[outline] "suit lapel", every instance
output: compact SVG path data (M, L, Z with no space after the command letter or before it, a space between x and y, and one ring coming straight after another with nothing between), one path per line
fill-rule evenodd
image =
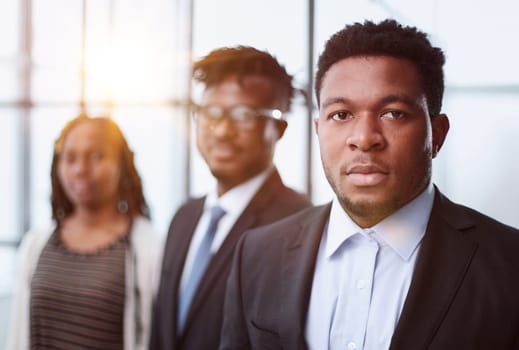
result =
M281 294L279 322L279 331L283 348L290 349L307 349L304 333L307 313L311 292L316 259L323 231L328 220L331 204L315 208L305 216L304 221L291 232L279 232L285 238L284 243L281 270Z
M413 278L400 319L394 333L390 349L424 349L428 347L450 306L466 273L478 245L463 234L462 230L473 226L460 209L436 190L436 197L426 233L423 240L420 255L417 261Z
M221 246L212 258L201 280L191 305L188 316L187 316L185 328L188 328L191 320L206 298L209 293L211 293L214 284L220 280L222 271L226 268L230 267L230 262L232 259L234 248L241 234L248 228L252 227L255 221L255 217L254 213L252 213L246 217L240 217L240 220L245 227L241 230L237 230L234 226L225 239Z
M168 242L165 257L162 275L162 282L165 286L160 288L164 294L161 298L160 303L165 311L161 311L164 317L170 318L169 322L163 322L162 324L168 327L167 332L162 334L170 334L176 338L177 306L180 282L190 242L203 211L205 197L194 200L190 203L180 212L176 216L177 220L173 220L170 229L171 242Z
M230 267L230 263L236 243L244 232L249 229L257 226L258 219L261 215L263 208L271 203L278 187L283 185L281 179L277 171L274 171L267 179L247 206L236 222L220 247L209 263L207 270L201 280L196 293L191 304L185 327L187 329L191 320L214 286L221 278L222 270Z

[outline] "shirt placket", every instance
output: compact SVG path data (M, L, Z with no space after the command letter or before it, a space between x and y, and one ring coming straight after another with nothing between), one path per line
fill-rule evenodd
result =
M331 327L330 342L330 349L342 349L355 350L363 348L368 322L373 286L373 282L376 260L379 249L379 245L373 237L374 231L370 230L364 230L358 246L349 253L355 254L355 268L352 272L351 279L344 281L344 292L340 294L335 312L334 319Z

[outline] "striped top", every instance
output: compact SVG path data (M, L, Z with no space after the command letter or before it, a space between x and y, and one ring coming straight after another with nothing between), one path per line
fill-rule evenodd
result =
M129 243L127 235L105 248L95 253L79 253L68 250L61 241L59 232L54 232L43 250L38 262L31 284L31 324L30 328L31 340L31 349L97 349L123 349L123 314L125 298L125 254Z

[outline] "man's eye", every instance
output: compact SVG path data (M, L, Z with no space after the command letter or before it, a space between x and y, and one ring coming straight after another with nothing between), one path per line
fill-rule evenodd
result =
M233 119L238 121L254 119L258 116L258 113L253 109L246 107L236 107L230 110L230 114Z
M205 117L211 119L219 119L223 117L224 113L224 109L218 106L210 105L209 106L205 106L200 109L201 114Z
M401 119L407 115L405 112L395 110L393 111L388 111L382 114L381 117L385 118L394 119Z
M342 111L338 112L335 112L331 114L330 114L329 118L330 118L336 121L342 121L350 119L352 116L352 114L348 112Z

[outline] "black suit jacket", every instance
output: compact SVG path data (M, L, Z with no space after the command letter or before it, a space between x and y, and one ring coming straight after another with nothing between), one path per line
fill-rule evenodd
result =
M191 239L203 210L205 198L190 200L177 211L171 223L165 248L161 278L152 325L150 349L157 350L194 349L217 349L219 344L226 284L232 260L232 254L239 237L248 229L271 223L310 206L310 202L306 197L284 186L278 173L274 171L259 190L236 222L221 246L210 262L191 304L186 320L183 334L178 338L176 334L176 323L179 286L184 264Z
M398 323L393 335L390 350L429 350L519 349L519 231L504 225L471 209L452 203L436 190L434 205L418 258L409 291ZM221 349L306 349L305 325L316 258L323 230L330 212L330 205L309 209L271 225L246 233L237 245L227 290Z

